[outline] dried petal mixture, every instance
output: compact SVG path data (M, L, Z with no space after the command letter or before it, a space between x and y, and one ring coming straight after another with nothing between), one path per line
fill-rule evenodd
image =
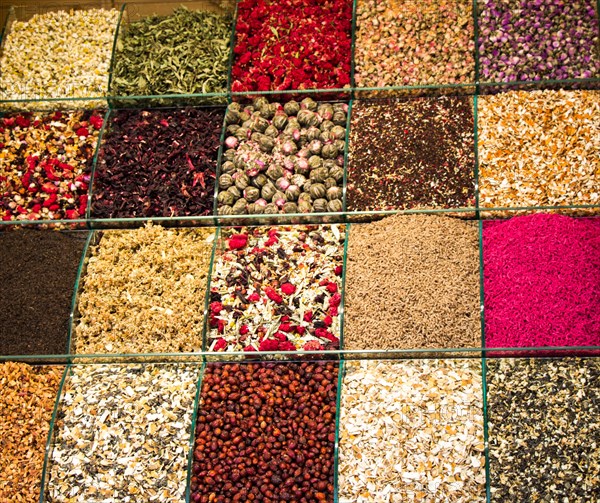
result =
M48 483L45 489L46 501L50 503L81 501L91 502L108 501L131 503L143 501L180 503L184 500L193 407L199 370L198 365L163 365L116 364L112 365L80 365L71 369L60 404L49 461Z
M209 318L208 349L212 351L282 351L332 349L339 348L340 326L341 283L345 230L344 226L289 227L224 229L221 235L222 247L216 256L211 283L211 298Z
M341 397L339 453L339 502L346 503L425 501L430 502L485 502L485 472L481 364L473 360L413 360L415 361L385 362L374 361L346 362L346 371L342 384Z

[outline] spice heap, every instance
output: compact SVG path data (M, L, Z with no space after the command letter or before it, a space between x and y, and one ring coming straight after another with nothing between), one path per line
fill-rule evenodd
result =
M0 334L0 355L49 354L65 354L67 350L67 335L74 285L86 238L88 233L68 233L43 230L24 230L20 232L0 232Z
M558 215L536 214L500 221L487 221L483 223L483 243L486 347L587 346L600 344L600 219L579 219Z
M317 103L308 97L300 102L290 101L283 106L279 103L270 103L264 98L255 98L252 104L244 107L235 102L229 105L225 117L226 129L225 149L219 178L218 211L221 215L237 214L339 212L343 210L342 195L346 128L348 105L344 103Z
M419 208L431 208L466 207L475 205L473 106L471 98L444 98L383 101L355 101L352 110L349 145L348 166L347 206L349 211Z
M0 479L0 501L6 502L23 503L29 501L37 501L39 497L45 449L51 417L63 371L63 367L34 367L19 363L8 362L0 364L0 430L0 471L3 475Z
M77 501L117 501L122 502L145 501L180 502L184 500L192 414L199 368L195 365L83 365L73 367L66 384L66 390L61 400L57 422L54 431L53 449L49 456L49 480L46 489L46 501L58 502Z
M211 282L208 343L210 351L281 351L335 349L339 348L340 326L341 282L345 228L333 225L306 227L301 226L268 228L262 227L222 230L221 239L225 248L217 252Z
M600 427L600 361L596 359L501 359L488 361L488 406L491 501L565 501L583 503L597 500L599 465L598 443Z
M480 184L480 200L483 207L518 207L527 206L600 204L600 91L522 91L502 93L494 96L481 96L478 102Z
M107 218L201 216L212 215L217 161L223 117L223 109L184 108L186 109L140 111L136 110L121 110L113 113L108 122L108 132L104 134L94 178L94 191L92 199L92 213L94 217Z
M111 86L111 95L152 95L226 92L227 84L227 65L229 60L231 28L232 19L230 15L223 15L212 12L190 11L184 7L176 8L170 16L159 16L155 15L131 22L122 28L120 37L117 42Z
M477 347L481 346L480 323L478 230L476 223L438 216L412 215L404 216L398 215L368 224L354 225L349 234L346 283L344 341L344 349L392 349Z
M69 98L100 97L106 95L108 84L108 74L115 32L119 15L116 9L88 9L82 10L59 11L36 14L26 21L15 21L5 35L0 63L0 100L20 99ZM40 102L31 104L31 108L40 108ZM18 103L21 108L26 103Z
M478 41L480 73L485 81L496 82L527 81L598 77L600 70L600 54L598 50L598 17L595 0L578 0L566 2L554 0L478 0L479 37Z
M461 84L473 82L475 67L474 60L473 23L472 2L468 0L404 0L358 0L357 5L355 56L355 80L358 87L376 87L445 84Z
M485 502L485 474L481 364L472 360L416 360L401 362L380 362L376 361L346 362L346 373L343 379L341 395L339 457L339 503L351 503L359 501L422 501Z
M214 237L214 229L165 229L150 224L145 228L129 231L108 231L103 233L99 244L92 246L78 305L80 317L75 328L73 353L137 353L160 352L189 352L201 350L202 342L203 316L208 272Z
M197 424L191 483L191 501L284 501L333 502L334 448L338 369L336 362L275 364L208 364L204 375Z
M92 162L103 121L102 114L95 112L56 112L52 114L31 113L10 115L0 120L0 217L5 220L73 219L84 218L87 209L88 189Z
M272 2L268 0L242 0L237 7L236 41L232 71L232 92L301 89L345 88L350 85L352 0L337 0L329 2L318 0L292 0L285 2Z

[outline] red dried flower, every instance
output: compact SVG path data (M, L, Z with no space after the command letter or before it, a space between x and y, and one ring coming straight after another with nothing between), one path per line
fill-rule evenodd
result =
M239 330L239 334L241 335L245 335L249 333L249 329L247 325L242 325Z
M216 315L220 313L222 311L223 307L222 303L218 302L212 302L210 305L210 309L213 314Z
M265 289L265 293L269 299L270 299L278 304L282 304L283 300L282 296L277 293L272 287L266 287Z
M302 348L305 351L316 351L324 349L322 345L317 341L310 341L305 344Z
M331 293L335 293L338 291L338 287L336 283L332 282L329 282L326 287L329 292Z
M296 291L296 287L290 283L285 283L281 285L281 290L284 294L288 295L292 295Z
M315 330L315 335L320 338L328 340L332 342L336 342L339 340L333 334L326 329L324 328L319 328Z
M216 343L213 349L215 351L220 351L226 348L227 346L227 341L223 338L219 338Z
M89 132L87 128L88 127L81 127L76 130L76 132L77 136L82 137L87 137L89 136Z
M275 340L267 339L265 339L260 343L259 347L259 351L275 351L279 349L279 342Z
M303 326L297 326L295 329L297 333L301 336L306 332L306 328Z
M98 115L92 115L89 120L90 124L97 130L101 129L101 128L103 124L103 120L102 116Z
M340 305L341 301L341 295L340 293L336 293L330 298L329 302L329 306L334 307L336 307Z
M281 323L279 326L279 330L285 332L291 333L293 331L290 323Z
M332 316L328 315L323 318L323 323L328 327L332 325L333 321L333 320Z
M294 351L297 349L296 348L292 342L288 341L284 341L279 344L279 350L284 351Z
M254 292L248 296L248 300L251 302L256 302L260 300L260 295L256 292Z
M280 332L276 332L273 336L274 338L280 342L284 342L288 340L287 336L284 333Z
M313 315L312 311L308 310L309 311L306 311L303 317L304 321L308 323L309 323L312 321Z
M247 244L248 240L248 235L244 234L236 234L232 235L228 242L229 249L231 250L244 248Z
M338 316L339 312L338 307L336 306L330 306L328 310L329 315L333 316L331 317Z
M243 348L243 351L248 352L254 352L257 350L252 346L250 345Z

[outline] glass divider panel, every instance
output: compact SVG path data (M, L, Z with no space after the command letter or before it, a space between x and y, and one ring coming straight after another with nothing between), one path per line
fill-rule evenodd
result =
M353 102L353 99L350 99L349 102L347 116L345 142L344 165L343 181L342 190L342 207L345 214L347 213L347 195L348 173L348 163L350 144L351 118ZM343 221L348 221L345 217Z
M40 489L40 495L39 502L44 503L45 501L46 485L48 481L48 472L51 453L54 435L54 429L59 408L66 379L71 370L71 362L65 368L59 386L56 398L52 415L45 449L44 460Z
M70 316L68 330L66 353L70 355L71 354L72 336L74 328L74 319L79 297L79 286L85 264L87 263L88 250L90 246L90 243L94 234L93 232L89 232L86 242L83 249L75 280L71 304ZM72 363L72 359L70 357L67 362Z
M473 99L474 137L474 158L475 162L474 166L475 196L475 215L476 219L481 219L480 208L480 182L479 161L478 138L478 96L477 94L473 96Z
M482 382L483 404L483 423L485 464L486 484L486 502L490 503L491 493L490 469L489 446L488 440L489 436L488 433L487 390L487 360L485 356L481 358L482 364Z
M338 384L336 404L336 420L335 433L334 456L334 482L333 480L334 488L333 499L334 503L338 503L339 499L339 455L340 419L341 421L341 407L342 385L345 372L345 362L340 359L338 374Z
M206 365L203 361L199 374L197 382L197 386L194 403L192 414L191 430L190 434L188 454L188 461L187 476L185 498L185 503L190 503L191 499L191 480L193 463L193 459L195 436L195 430L197 421L197 417L203 377Z
M90 221L92 217L91 213L93 194L93 187L97 164L98 161L104 134L107 129L108 122L112 114L112 109L109 107L104 116L104 120L100 130L95 151L93 158L88 191L88 198L85 217L89 229L91 229Z
M351 29L351 52L350 81L350 85L352 89L351 95L351 99L354 98L355 80L355 55L356 35L357 19L356 21L357 11L357 4L359 0L353 0L352 22Z
M115 62L115 58L117 45L117 42L120 36L124 18L127 19L126 15L127 3L124 3L119 10L119 15L117 25L114 36L109 69L108 84L107 86L108 106L111 110L114 106L113 100L110 98L112 89L112 80Z
M346 284L347 270L347 265L348 245L350 234L351 224L346 224L345 231L345 239L343 253L342 279L341 290L341 296L340 329L340 349L344 349L344 331L345 309Z
M208 321L209 316L208 315L210 300L210 295L212 276L216 255L218 252L217 247L220 240L221 228L216 226L215 230L213 246L207 279L207 287L205 295L205 300L203 324L202 339L202 352L208 352L209 348L208 333L209 328ZM206 361L206 355L202 355L203 361Z
M231 102L232 74L234 55L234 51L236 40L236 30L238 15L238 8L239 0L235 1L235 8L233 16L230 39L230 51L227 68L227 85L226 83L227 102L230 103Z

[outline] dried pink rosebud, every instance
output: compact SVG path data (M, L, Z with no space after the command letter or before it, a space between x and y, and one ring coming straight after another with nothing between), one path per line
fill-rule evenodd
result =
M233 136L229 136L231 137L226 138L225 143L228 148L235 148L238 146L238 142L239 143L237 138Z

